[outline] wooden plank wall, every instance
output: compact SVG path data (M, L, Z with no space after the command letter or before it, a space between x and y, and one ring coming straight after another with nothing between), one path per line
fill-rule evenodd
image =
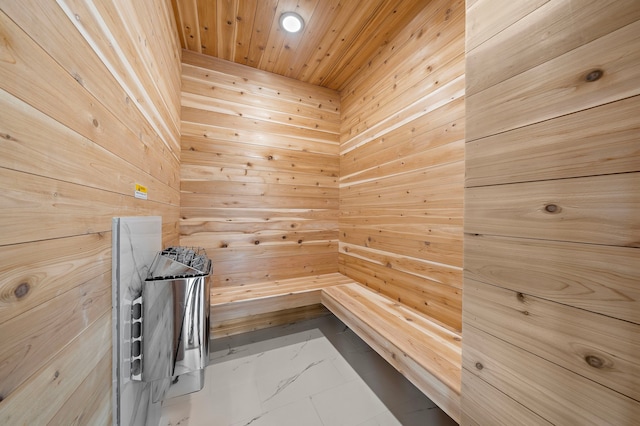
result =
M457 330L461 329L464 147L464 47L465 13L464 1L435 0L430 2L400 34L372 57L368 67L360 72L342 93L342 110L340 160L340 272Z
M338 232L337 234L340 100L337 92L208 56L183 50L182 99L181 244L204 247L214 263L213 286L230 286L335 272L337 268Z
M640 413L640 101L640 3L634 0L498 2L491 0L467 2L467 118L465 220L465 281L463 337L463 425L553 424L637 424Z
M162 215L164 244L178 243L179 198L179 162L180 52L170 2L121 2L2 0L0 4L0 399L0 424L111 424L111 225L113 216ZM148 186L148 201L134 199L135 183Z

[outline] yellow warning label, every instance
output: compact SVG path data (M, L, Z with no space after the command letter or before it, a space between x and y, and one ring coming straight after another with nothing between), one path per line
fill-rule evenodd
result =
M147 200L148 194L148 192L147 187L144 186L139 184L135 184L135 192L134 194L135 198Z

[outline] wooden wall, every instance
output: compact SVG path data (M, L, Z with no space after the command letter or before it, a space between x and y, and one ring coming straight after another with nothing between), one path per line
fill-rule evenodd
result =
M340 243L339 265L341 272L457 330L461 329L462 275L462 224L464 160L464 42L465 16L464 1L434 0L428 4L400 34L372 57L367 68L359 73L342 93L342 109L340 157Z
M111 224L113 216L162 215L165 244L178 243L179 193L179 129L180 57L170 2L91 2L79 1L1 0L0 10L0 424L111 424ZM134 199L135 183L148 186L148 201Z
M183 50L182 97L181 244L204 247L214 263L213 286L229 286L327 273L337 271L337 240L340 99L337 92L226 61Z
M465 221L465 260L462 405L465 424L496 425L529 424L637 424L640 413L640 61L640 3L634 0L566 2L540 1L520 2L468 1L467 20L467 119Z

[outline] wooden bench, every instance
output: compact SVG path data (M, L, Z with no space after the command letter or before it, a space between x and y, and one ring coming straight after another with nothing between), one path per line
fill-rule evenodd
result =
M315 316L326 311L321 304L321 290L326 287L345 284L354 282L350 278L338 273L333 273L309 277L305 277L258 283L249 285L212 288L211 293L211 304L210 325L212 338L216 338L289 322Z
M214 288L211 293L211 326L213 337L251 330L254 324L264 323L267 315L271 322L277 322L276 312L283 312L289 322L299 308L299 319L318 314L320 309L328 309L350 328L453 419L460 423L461 353L461 339L460 334L450 330L425 316L338 273L261 283L237 287Z

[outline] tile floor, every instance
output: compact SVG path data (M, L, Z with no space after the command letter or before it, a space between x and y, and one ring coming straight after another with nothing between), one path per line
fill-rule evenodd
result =
M457 424L436 406L332 314L320 318L212 341L211 364L207 370L204 389L196 393L166 401L163 405L161 426L198 426L203 425L226 426L328 426L347 425L360 426L389 425L452 426Z

